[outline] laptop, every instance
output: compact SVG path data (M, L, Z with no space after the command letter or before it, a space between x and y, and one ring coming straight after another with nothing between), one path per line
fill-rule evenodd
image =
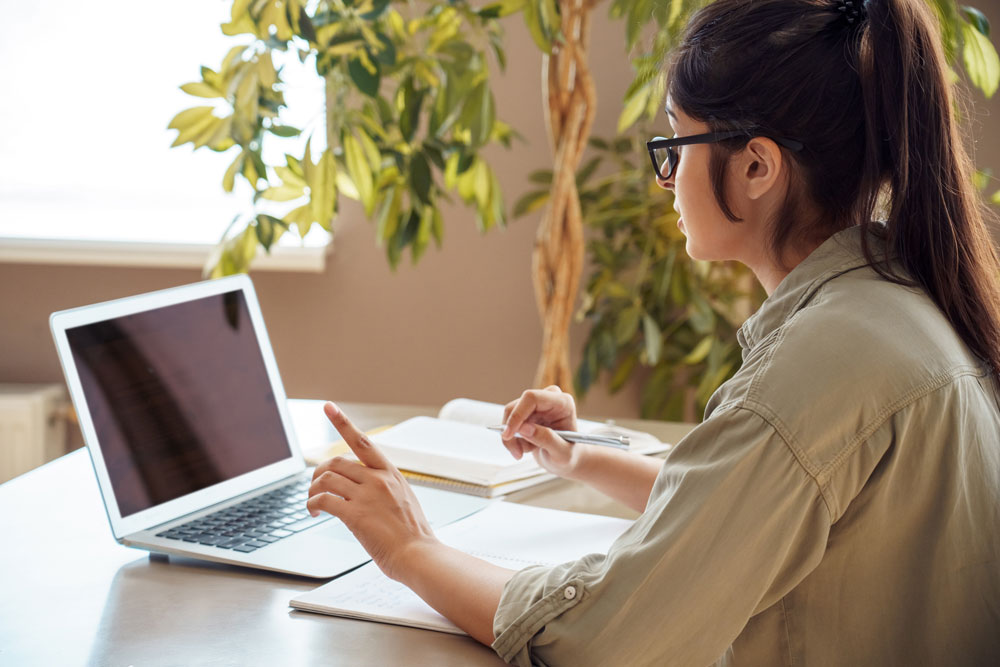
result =
M85 443L89 451L114 538L124 546L318 578L334 577L371 559L341 521L325 513L310 518L305 506L311 475L298 444L277 367L251 280L243 274L53 313L49 322ZM485 499L417 486L414 490L431 524L439 527L485 507Z

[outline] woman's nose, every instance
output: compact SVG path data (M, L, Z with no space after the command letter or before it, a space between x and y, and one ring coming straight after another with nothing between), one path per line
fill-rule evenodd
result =
M656 175L655 179L658 186L663 189L673 191L674 187L673 179L664 179Z

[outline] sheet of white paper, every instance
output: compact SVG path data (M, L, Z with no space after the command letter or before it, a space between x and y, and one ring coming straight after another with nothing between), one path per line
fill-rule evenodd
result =
M410 452L475 462L498 467L514 466L518 463L504 447L498 433L479 426L428 417L413 417L371 437L378 444ZM394 450L387 450L388 457L393 461Z
M502 424L504 405L463 398L458 398L447 402L438 413L439 418L483 426Z
M476 514L444 527L438 531L439 538L446 544L506 568L519 569L533 565L554 565L594 553L605 553L612 543L632 522L624 519L574 513L503 502L498 502ZM292 600L293 607L307 610L455 633L461 633L460 629L437 612L406 587L385 577L373 562Z
M503 424L504 405L463 398L457 398L446 403L439 412L438 418L483 426ZM578 419L578 429L582 432L591 432L597 429L614 429L603 423L589 420Z

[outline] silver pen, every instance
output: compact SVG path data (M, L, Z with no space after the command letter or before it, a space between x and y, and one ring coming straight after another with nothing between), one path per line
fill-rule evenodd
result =
M572 431L554 430L557 435L570 442L576 443L591 444L612 447L622 449L628 449L630 441L628 436L623 435L619 436L610 436L590 434ZM487 427L490 431L503 432L506 427L505 425L496 425ZM517 437L521 437L518 433Z

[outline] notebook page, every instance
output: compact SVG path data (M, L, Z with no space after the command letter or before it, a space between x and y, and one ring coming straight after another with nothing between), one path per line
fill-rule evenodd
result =
M444 543L498 565L511 569L521 569L533 565L554 565L594 553L605 553L612 543L632 522L622 519L561 511L503 502L498 502L476 514L444 527L437 532ZM295 608L342 616L462 634L460 629L424 602L408 588L384 576L373 562L294 599L290 603Z
M437 414L440 419L483 426L503 424L504 405L463 398L457 398L446 403ZM656 447L664 444L651 435L612 424L578 418L577 427L580 432L610 435L629 435L634 445L632 450L650 454L654 451L665 451L666 446Z

